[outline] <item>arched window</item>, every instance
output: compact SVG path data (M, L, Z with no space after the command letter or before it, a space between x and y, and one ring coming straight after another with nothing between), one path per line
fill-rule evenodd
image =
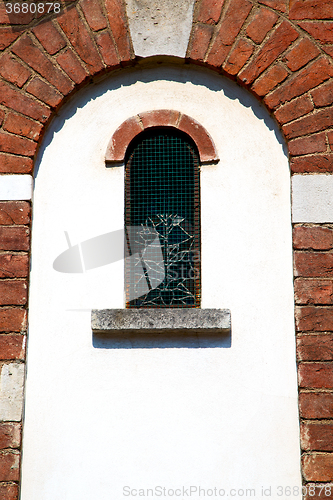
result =
M139 134L128 147L125 164L125 223L129 253L137 252L139 256L138 260L126 259L125 272L127 307L200 307L200 199L199 176L199 156L195 144L188 135L172 127L150 129ZM142 238L146 238L146 247L139 246Z

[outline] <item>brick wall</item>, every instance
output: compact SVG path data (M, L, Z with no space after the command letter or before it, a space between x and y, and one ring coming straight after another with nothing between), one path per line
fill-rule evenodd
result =
M187 52L187 61L210 68L237 81L260 99L280 124L288 145L292 174L329 173L333 172L333 32L332 28L333 4L331 0L198 0L195 5L193 25ZM124 2L120 0L82 0L77 2L63 1L61 14L7 14L3 2L0 9L0 174L11 177L13 184L24 174L31 175L38 147L48 123L67 98L96 76L136 62L129 33ZM307 485L333 483L333 278L332 227L328 224L296 224L294 230L296 327L299 374L302 461L304 481ZM0 202L0 362L3 374L24 362L28 282L30 202L17 200ZM16 407L15 417L0 415L0 497L5 500L16 499L18 495L21 421ZM317 490L314 498L322 498L324 494Z

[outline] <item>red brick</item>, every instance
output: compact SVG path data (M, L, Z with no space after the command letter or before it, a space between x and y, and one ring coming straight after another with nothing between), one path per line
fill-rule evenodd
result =
M287 0L259 0L259 3L263 4L274 9L278 10L282 12L286 12L287 10Z
M71 9L59 16L57 20L63 30L69 39L74 48L87 67L90 74L95 74L102 70L104 67L98 52L94 44L86 27L80 18L76 8L71 8Z
M328 141L330 146L331 152L333 149L333 132L331 131L327 133Z
M203 61L209 45L213 32L213 27L206 25L194 25L190 49L189 56L191 60L196 60Z
M80 7L82 8L84 15L91 29L96 30L100 30L107 27L107 22L100 4L97 0L82 0L80 3Z
M17 423L11 423L13 422L7 423L0 423L0 449L11 448L19 448L21 441L21 424ZM16 335L12 337L24 337ZM8 334L6 337L10 337ZM3 337L5 336L0 336L0 338Z
M230 51L231 47L234 42L236 37L241 29L244 22L252 8L252 4L247 0L232 0L228 8L225 13L218 33L211 50L208 56L207 63L213 66L218 67L222 65Z
M0 498L3 500L17 500L18 498L18 485L14 483L2 483L4 484L0 484Z
M327 19L333 17L333 5L331 0L290 0L290 6L289 15L290 19Z
M19 476L20 452L12 450L14 451L0 451L0 481L19 481Z
M25 280L0 280L0 305L25 305L27 301L27 284Z
M126 21L127 17L125 10L124 3L122 0L105 0L105 6L107 11L112 33L115 41L120 59L123 62L129 61L131 58L131 45L130 41L129 32Z
M291 167L291 171L294 173L310 173L314 172L323 173L328 173L333 172L333 155L316 155L299 158L292 158L290 163Z
M7 106L12 109L32 118L41 122L46 122L49 117L51 113L49 108L22 94L5 83L0 81L0 104Z
M333 282L327 280L305 279L300 278L295 281L294 286L295 296L295 300L297 304L309 305L314 304L333 304Z
M319 107L328 106L332 104L333 102L333 81L330 80L330 81L318 88L312 91L311 94L314 104Z
M289 74L287 70L279 63L274 66L268 69L266 73L252 85L251 90L258 96L263 96L267 94L280 83L287 78Z
M250 58L254 50L254 48L252 44L246 40L242 39L239 39L234 47L230 53L226 63L223 64L223 68L228 74L232 75L236 75L239 71Z
M79 60L71 49L67 48L65 51L58 55L56 59L58 63L62 68L75 83L81 84L89 74L81 64Z
M0 6L0 24L9 24L13 26L16 25L28 25L32 20L35 16L34 14L30 13L17 13L11 12L13 13L7 13L5 3L1 3Z
M20 63L7 53L4 53L0 59L0 73L3 78L17 86L22 87L26 82L31 75L31 71L26 68Z
M326 331L333 331L333 308L327 307L304 306L296 308L296 319L297 331L315 331L319 332Z
M157 110L155 111L150 111L140 114L139 115L142 124L145 129L152 127L161 126L172 126L176 127L178 122L180 118L180 114L178 111L168 110Z
M24 201L4 201L0 203L0 225L28 224L30 223L30 219L31 211L29 203Z
M297 98L292 101L287 103L282 106L274 113L277 120L280 124L284 124L288 122L296 119L311 112L314 108L313 104L308 96L302 96Z
M299 400L300 416L304 418L315 419L333 419L333 393L329 392L328 393L322 392L317 393L311 392L301 392L299 395Z
M28 228L24 227L0 227L0 250L19 251L29 251L29 232Z
M264 8L260 8L260 9L255 15L253 19L246 29L246 33L255 43L260 44L263 40L267 34L272 28L278 19L278 16L272 11L268 9Z
M39 123L23 116L16 114L18 113L10 112L7 117L4 124L4 130L8 131L8 132L26 137L35 141L39 139L43 126Z
M295 226L293 232L293 245L294 249L302 249L325 250L330 250L333 245L333 232L331 229L324 227L319 227ZM303 254L306 260L309 254Z
M108 66L113 67L118 65L119 61L118 57L113 40L108 32L97 33L95 38L98 47L102 56L104 63Z
M0 126L1 126L3 122L5 117L5 113L4 110L0 109Z
M303 22L299 23L300 27L306 31L314 38L318 40L323 44L333 44L333 21L326 21L318 22L312 21L314 22Z
M308 62L318 56L320 53L319 49L315 46L313 42L308 39L303 39L286 55L285 59L287 66L293 71L295 71L306 65Z
M298 371L299 384L301 388L329 389L333 388L333 367L332 363L322 363L318 362L314 363L303 363L305 362L299 364Z
M295 252L294 256L295 268L295 276L306 277L321 277L328 278L333 276L333 253L309 252Z
M297 354L298 360L303 361L333 361L333 335L326 335L322 334L320 335L304 335L300 336L296 339L297 345ZM330 284L332 293L332 281Z
M18 137L0 132L0 151L4 152L15 153L23 155L24 154L28 156L34 156L37 147L36 143L25 138Z
M52 61L46 57L27 35L23 35L12 47L12 51L27 64L34 69L53 85L62 93L66 96L73 88L73 84L59 69L55 67Z
M44 21L37 26L33 29L33 32L47 52L52 55L53 55L66 46L66 42L64 38L60 33L55 27L51 21L46 22Z
M21 32L17 31L13 31L13 27L7 27L1 26L0 29L0 50L3 50L8 47L11 43L17 39Z
M283 21L281 25L276 28L276 29L265 43L251 63L239 74L239 79L246 84L252 83L265 69L269 67L272 62L276 60L278 56L284 52L294 40L296 40L299 35L289 22Z
M331 481L333 478L333 454L327 453L315 453L303 456L302 460L303 468L303 474L306 481Z
M302 155L314 153L326 152L327 148L326 143L326 138L325 133L320 133L308 137L295 139L289 142L288 145L289 151L292 156Z
M29 272L29 260L28 255L24 255L20 254L19 255L13 254L0 254L0 278L27 277Z
M319 423L307 422L302 424L301 425L300 429L301 445L302 450L333 451L333 424L325 423Z
M31 173L33 168L33 162L31 158L27 158L23 157L15 156L5 153L0 153L0 173Z
M216 24L220 17L222 8L226 0L203 0L200 4L196 20L203 23L210 24Z
M25 360L25 336L18 334L0 334L0 360ZM0 441L1 439L1 425L0 427Z
M114 161L122 161L125 155L127 147L131 140L138 134L143 131L143 127L139 121L136 117L131 117L120 125L112 137L108 145L106 155L107 160Z
M309 134L330 128L333 126L333 108L325 108L309 116L303 117L289 124L283 126L283 131L286 137L289 139Z
M26 312L24 309L16 308L0 308L0 332L19 332L23 331L26 327Z
M193 140L197 146L200 158L202 162L212 161L216 159L216 153L214 145L211 138L207 133L205 129L197 122L193 119L186 115L181 115L180 121L178 127L182 131L189 135Z
M319 85L328 79L333 76L333 67L326 57L321 57L321 58L309 64L296 75L295 75L264 99L269 108L276 108L283 103L301 95Z
M39 78L36 77L30 82L26 88L27 92L33 95L48 105L52 107L57 107L61 102L64 96L58 92L52 87L48 84L43 81Z
M324 45L323 47L322 45L322 48L326 53L332 57L333 57L333 46Z

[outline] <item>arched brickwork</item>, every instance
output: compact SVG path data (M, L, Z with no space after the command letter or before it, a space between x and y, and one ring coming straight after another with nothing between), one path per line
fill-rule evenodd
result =
M193 26L187 52L187 61L210 68L237 81L260 99L280 124L288 145L292 173L333 173L333 37L332 32L333 4L331 0L198 0L195 5ZM94 77L125 65L136 64L128 29L124 0L82 0L63 2L62 14L32 15L6 14L4 2L0 7L0 174L31 174L37 150L47 124L66 99ZM304 481L323 483L333 481L333 354L332 229L330 225L307 225L294 226L296 327L298 350L300 397L301 439ZM0 203L0 358L3 363L24 362L27 303L30 208L29 202L11 201ZM0 423L0 497L5 500L17 498L19 481L20 433L21 422Z

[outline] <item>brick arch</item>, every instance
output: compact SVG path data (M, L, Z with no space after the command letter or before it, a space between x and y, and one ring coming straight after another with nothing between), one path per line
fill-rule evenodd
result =
M288 145L292 173L333 173L333 45L332 32L333 4L331 0L200 0L195 3L194 19L186 57L188 62L204 66L235 80L258 97L275 117L282 129ZM4 2L0 7L0 174L31 174L38 147L48 123L66 100L95 77L137 62L128 29L124 0L81 0L67 3L62 15L28 16L6 15ZM333 457L332 424L324 419L333 419L333 381L332 352L333 326L331 252L333 245L332 227L311 224L294 226L296 321L300 383L300 407L303 460L303 473L305 481L327 482L333 480ZM0 358L5 364L24 361L24 340L26 329L30 211L29 203L24 201L0 203L0 251L0 280ZM17 498L19 479L18 461L20 445L20 422L0 423L1 448L0 453L0 497L5 500Z
M141 113L128 119L119 126L112 136L108 145L105 157L105 162L124 162L126 151L129 144L138 134L148 129L161 126L166 127L173 127L188 134L197 146L201 163L209 163L218 161L216 148L210 135L201 124L189 116L174 110L156 110Z

